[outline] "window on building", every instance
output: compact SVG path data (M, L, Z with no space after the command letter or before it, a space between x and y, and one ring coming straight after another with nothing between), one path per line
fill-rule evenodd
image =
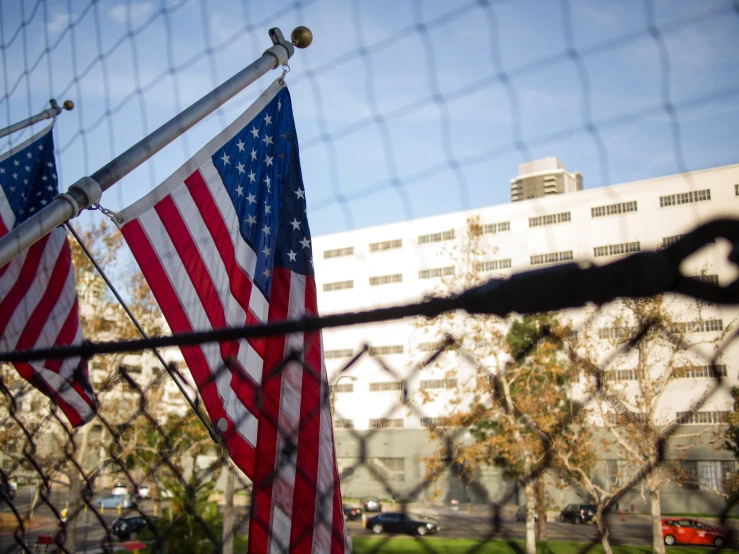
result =
M353 356L353 349L334 349L332 350L328 350L324 351L324 359L335 359L348 358Z
M379 276L369 278L369 282L370 286L377 286L387 284L397 283L402 282L402 274L395 274L391 275Z
M381 458L369 458L368 463L374 471L377 472L382 479L389 482L405 482L405 458L395 457L383 457Z
M403 345L389 345L385 346L373 346L369 347L369 356L380 356L397 354L401 354L405 351Z
M692 490L704 489L717 492L724 493L729 492L730 483L736 471L735 465L733 461L721 460L684 460L680 462L680 482L685 489Z
M340 393L352 393L354 390L354 383L338 383L340 384L330 385L330 391L337 394Z
M545 215L529 218L529 227L536 227L557 224L571 221L571 213L569 212Z
M621 369L617 370L612 370L604 372L606 380L619 382L624 381L634 381L638 380L638 370L634 369Z
M639 331L640 328L636 326L619 326L617 327L600 328L598 331L598 337L601 339L613 339L617 340L629 338Z
M420 343L418 347L419 351L424 352L436 352L444 347L444 342L440 341L438 342L432 342Z
M451 378L446 379L420 380L420 389L423 390L446 389L454 389L457 385L457 379Z
M591 214L592 218L602 217L626 213L637 212L637 201L631 201L629 202L625 202L596 207L591 208Z
M510 222L499 222L497 223L483 224L482 229L483 234L495 234L510 231Z
M508 269L512 267L512 259L501 259L499 260L493 260L485 261L477 263L477 269L482 272L487 272Z
M329 250L324 251L323 255L324 259L334 258L348 256L353 255L354 251L353 245L352 247L347 247Z
M675 378L683 379L694 378L705 378L728 377L727 368L726 364L716 364L712 365L701 365L676 367L674 370L674 374Z
M454 266L450 266L446 267L421 270L419 270L419 279L425 279L438 278L444 276L449 276L454 275L455 270Z
M630 475L631 464L627 460L612 459L606 460L607 466L608 478L613 486L619 486L626 482L626 480Z
M594 257L600 257L618 255L631 253L640 251L640 241L636 241L632 242L595 247L594 248Z
M323 286L323 291L326 292L336 291L350 289L354 289L354 283L352 279L347 281L343 281L330 283L325 283Z
M715 286L719 286L719 280L718 275L714 274L701 274L691 278L693 278L707 284Z
M681 235L677 235L668 237L664 237L662 240L662 248L665 248L674 244L684 237L686 235L684 234L679 234Z
M424 417L420 418L420 422L422 427L428 428L441 427L447 427L451 425L451 418L444 416L438 417Z
M123 365L123 369L129 374L141 374L142 372L142 367L139 363L134 365Z
M663 196L660 197L660 207L666 207L711 200L711 196L710 189L703 189L705 190L694 191Z
M569 251L555 252L546 254L534 255L530 256L530 261L531 265L541 265L569 261L573 261L573 251Z
M422 235L418 236L418 244L421 245L434 243L451 240L455 239L455 234L454 230L450 230L437 233Z
M727 420L729 412L727 411L699 411L694 413L688 412L677 412L677 417L680 424L689 425L708 425L725 423Z
M340 419L336 418L338 419L334 419L334 426L335 428L344 429L354 429L354 424L353 420L349 419Z
M369 244L369 252L378 252L383 251L400 248L402 247L402 239L395 239L393 240L385 241L373 243Z
M734 186L735 192L735 196L739 196L739 184L735 184Z
M404 420L401 418L380 418L376 419L369 419L369 427L373 429L394 428L404 428Z
M369 383L369 388L370 392L379 392L400 391L404 390L405 383L402 381L384 381L380 382L373 382Z
M677 330L686 333L699 333L723 331L724 328L722 319L710 319L708 320L702 320L687 322L678 322L674 324Z

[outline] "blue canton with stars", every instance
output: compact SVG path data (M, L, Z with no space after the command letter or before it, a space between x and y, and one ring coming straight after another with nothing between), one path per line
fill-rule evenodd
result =
M58 193L58 186L54 155L53 135L50 130L36 140L26 145L10 156L4 155L0 157L0 182L8 202L16 218L14 226L18 225L49 204Z
M220 175L240 220L241 235L258 254L254 282L269 300L274 268L285 268L301 275L314 276L310 232L307 220L305 193L300 167L298 146L289 91L284 87L251 122L212 156L212 160Z

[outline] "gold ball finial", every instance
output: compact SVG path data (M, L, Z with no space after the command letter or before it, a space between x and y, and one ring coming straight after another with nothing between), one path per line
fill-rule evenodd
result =
M70 111L74 109L74 102L70 100L65 100L62 106L64 110Z
M311 45L313 40L313 36L312 31L308 28L304 26L298 26L292 31L291 36L291 40L292 44L298 48L304 49Z

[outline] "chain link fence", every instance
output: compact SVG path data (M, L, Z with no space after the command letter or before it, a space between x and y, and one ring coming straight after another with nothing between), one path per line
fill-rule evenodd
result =
M450 283L445 295L416 304L184 337L86 343L80 349L35 353L39 357L81 355L104 376L94 383L100 416L77 431L8 365L2 366L0 552L96 552L120 550L122 540L142 540L151 552L245 552L249 521L251 496L263 483L251 483L230 464L211 422L205 426L171 386L174 377L200 405L186 369L167 354L168 368L149 371L126 363L126 356L176 346L409 319L431 336L424 360L398 364L370 344L357 344L349 361L338 365L322 402L333 407L335 427L345 421L337 402L343 376L357 377L363 363L377 364L398 387L399 401L366 430L341 428L342 483L370 479L387 507L423 523L412 527L419 552L443 552L447 547L424 536L429 529L468 539L467 552L483 552L499 539L514 551L523 551L522 538L535 532L533 511L546 520L546 505L566 491L576 510L569 518L596 522L580 539L582 552L621 543L662 541L662 524L643 517L641 531L619 523L638 495L646 506L666 485L712 493L717 548L729 546L737 534L731 523L739 493L734 455L715 468L690 461L685 454L696 441L736 450L734 411L703 410L718 393L735 396L729 371L735 359L737 283L722 286L680 276L680 261L718 237L739 243L736 220L700 228L661 252L637 254L595 269L568 264L483 285L473 266L466 286ZM38 2L1 3L0 41L4 72L0 117L7 125L37 112L49 97L74 97L77 107L56 124L59 176L66 183L90 173L263 52L268 28L282 22L312 26L317 44L294 58L290 82L301 121L305 181L317 183L310 209L315 232L337 231L326 222L341 221L346 229L433 213L508 200L508 186L478 187L508 174L514 162L580 145L582 170L603 185L633 177L632 150L652 148L663 157L651 172L687 171L697 165L691 156L706 135L689 132L702 118L723 131L712 109L729 113L738 88L735 78L697 79L701 56L726 55L732 42L716 47L739 24L739 4L722 1L679 10L650 1L598 13L575 1L544 7L544 21L517 10L512 2L408 3L381 17L364 3L291 2L267 7L245 2L216 8L204 1ZM257 93L248 91L123 180L102 203L117 210L149 191L227 123ZM421 474L406 473L382 444L399 409L423 421L433 448L419 459ZM711 383L686 410L664 422L654 408L670 380L699 373ZM357 551L392 552L396 539L361 537L371 531L392 531L392 522L348 523ZM694 298L696 315L689 323L674 321L668 308L677 293ZM604 90L626 82L647 92L643 99L607 97ZM648 50L653 59L648 87L628 68ZM439 390L448 390L453 414L441 418L431 408ZM719 164L730 141L710 140L709 164ZM493 491L487 468L499 468L507 486ZM721 327L702 310L707 306L726 306ZM532 42L526 56L510 55L509 42ZM407 125L417 132L440 135L417 147ZM511 523L524 495L526 528ZM449 374L431 383L423 371L442 368ZM454 482L458 492L438 495L439 482ZM9 147L28 137L21 132L4 139ZM573 324L561 310L583 308ZM572 108L572 124L552 117ZM639 393L626 396L623 383L636 383ZM530 85L548 82L550 97ZM456 380L452 370L462 366L468 378ZM82 223L96 222L97 214L84 213ZM480 140L492 129L499 142ZM691 45L698 61L685 59ZM503 116L488 106L505 105Z

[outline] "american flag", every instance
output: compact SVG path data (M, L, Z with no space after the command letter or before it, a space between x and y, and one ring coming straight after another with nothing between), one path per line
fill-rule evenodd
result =
M275 81L246 112L156 189L119 214L122 232L174 333L182 333L294 319L318 312L310 236L290 95L283 82ZM249 535L249 553L298 552L339 553L349 551L344 523L320 333L299 333L261 340L243 340L182 347L182 352L212 420L226 426L222 437L234 462L254 483Z
M22 350L79 344L82 339L74 272L65 230L58 227L0 269L0 351ZM55 165L52 125L0 156L0 237L51 202L58 193L57 176ZM79 426L91 420L95 414L95 404L90 384L86 362L77 357L14 364L20 375L55 402L62 410L72 425Z

